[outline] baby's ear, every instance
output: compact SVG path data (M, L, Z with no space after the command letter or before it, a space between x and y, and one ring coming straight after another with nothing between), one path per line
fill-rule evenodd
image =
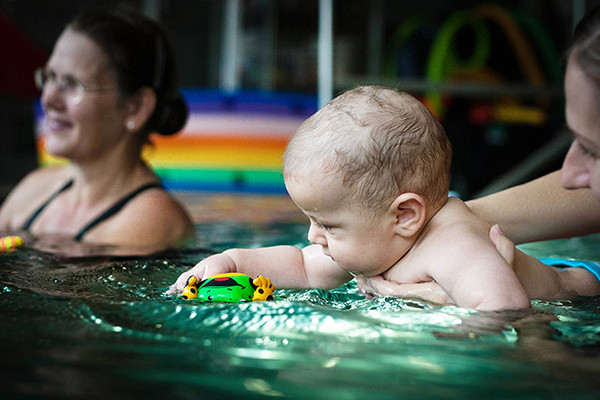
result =
M424 199L420 195L413 193L403 193L397 197L391 205L392 209L391 210L395 215L395 229L396 233L404 237L409 237L413 236L419 232L425 221L426 217L426 205Z

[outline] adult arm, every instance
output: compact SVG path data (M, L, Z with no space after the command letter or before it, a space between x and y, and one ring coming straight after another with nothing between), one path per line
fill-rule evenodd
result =
M507 237L517 244L535 241L547 240L580 236L600 232L600 204L589 189L568 190L563 188L560 182L560 170L532 181L477 199L468 201L467 205L477 215L492 224L499 224Z

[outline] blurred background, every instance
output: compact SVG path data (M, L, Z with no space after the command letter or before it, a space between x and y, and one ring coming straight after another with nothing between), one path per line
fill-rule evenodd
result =
M177 138L155 138L146 156L170 190L185 191L285 194L279 167L284 145L300 123L338 92L363 84L378 84L402 89L420 98L443 123L454 146L452 190L465 200L525 181L560 167L571 139L564 129L563 91L564 57L575 24L598 0L532 0L495 2L436 0L409 1L395 0L97 0L0 0L0 202L22 176L37 166L63 162L45 154L33 71L45 62L65 24L80 10L91 7L112 7L125 2L163 23L169 35L177 58L180 83L190 107L191 119Z

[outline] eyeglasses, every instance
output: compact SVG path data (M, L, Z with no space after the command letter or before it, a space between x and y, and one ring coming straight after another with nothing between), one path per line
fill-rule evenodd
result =
M62 93L66 100L72 105L79 104L83 98L86 92L89 93L93 92L98 93L110 91L116 89L112 87L98 88L90 88L85 86L78 80L72 76L68 75L64 76L57 76L54 72L43 68L39 68L34 72L34 77L37 88L42 91L50 84L54 85L58 91Z

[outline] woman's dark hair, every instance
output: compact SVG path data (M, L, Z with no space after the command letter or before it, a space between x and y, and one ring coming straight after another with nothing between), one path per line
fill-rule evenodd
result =
M77 15L67 28L85 34L104 50L114 71L121 95L130 97L143 87L150 87L155 90L157 99L156 108L143 129L143 133L157 132L162 135L172 135L182 129L188 117L187 106L176 85L175 60L164 30L158 23L130 9L118 8L114 10L90 10Z
M577 25L574 31L572 43L569 51L575 58L578 64L590 78L594 80L600 89L600 6L596 6L589 11L581 20Z

